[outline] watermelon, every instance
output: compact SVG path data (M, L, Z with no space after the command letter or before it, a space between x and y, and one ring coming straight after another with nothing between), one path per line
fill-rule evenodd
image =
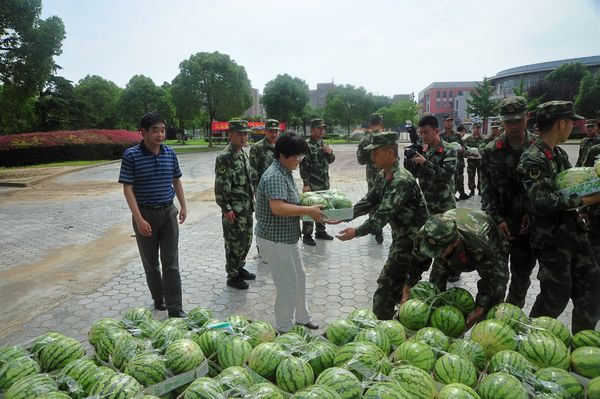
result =
M248 366L256 373L265 378L269 378L274 376L277 367L281 362L287 356L283 348L278 343L272 342L266 342L258 345L252 350L248 360Z
M374 344L370 342L351 342L339 348L334 360L335 367L344 367L349 369L354 372L360 378L372 378L380 373L387 375L391 369L391 365L384 352Z
M240 336L233 335L223 337L217 350L217 357L219 365L223 368L227 368L233 366L242 366L248 359L251 353L252 349L251 345L249 344L247 340Z
M330 204L333 208L333 209L337 209L352 208L353 206L352 201L349 199L345 197L338 195L336 195L331 199Z
M320 385L312 385L297 392L290 398L297 399L341 399L341 397L336 391L329 387ZM283 399L283 396L280 397Z
M465 329L465 318L459 309L450 305L443 305L434 310L431 315L429 322L430 325L438 329L446 335L453 338L457 338L462 335Z
M573 350L583 346L589 346L596 347L600 348L600 331L588 330L582 330L572 336L571 342L571 346Z
M505 399L509 398L514 399L527 399L528 397L527 391L520 381L515 377L509 374L500 372L498 373L489 374L482 379L477 388L477 391L481 399Z
M302 358L308 361L316 377L324 370L333 366L335 356L337 352L337 347L334 345L324 340L319 341L313 341L305 345L302 349Z
M251 376L245 368L238 366L233 366L225 369L218 375L214 378L219 382L222 389L227 390L240 387L247 389L251 387L253 383Z
M478 370L482 370L485 366L486 362L486 356L485 351L482 346L475 341L471 340L460 339L453 342L448 349L448 352L454 354L462 356L466 358L472 362Z
M277 387L269 382L263 382L254 385L246 391L244 398L251 399L284 399L285 397L284 393Z
M282 334L275 338L274 342L275 342L283 346L282 347L291 352L295 352L302 346L306 343L305 339L301 336L294 333L289 332Z
M417 299L431 304L440 295L440 291L438 287L434 284L426 281L418 281L410 290L409 299Z
M562 369L551 367L553 368L542 368L535 373L535 378L532 384L537 394L551 394L556 395L561 398L570 399L584 399L584 389L577 379L570 374L569 372Z
M303 340L307 341L311 339L312 339L312 335L309 329L305 326L297 324L295 324L290 330L289 332L298 335L303 338Z
M17 346L12 346L10 347L4 347L0 348L0 366L12 360L22 357L27 357L31 354L24 348Z
M206 359L198 344L188 339L181 339L173 342L167 347L164 354L166 359L166 365L173 374L179 374L194 369L199 366Z
M428 345L422 342L410 340L400 345L393 353L391 357L393 362L404 361L427 372L431 371L434 365L436 357L433 349Z
M600 377L596 377L589 382L587 389L587 394L588 399L600 399Z
M169 318L162 323L163 326L171 326L176 328L180 330L185 333L189 330L189 326L187 320L183 318Z
M411 330L415 331L425 327L429 319L430 311L430 306L424 301L417 299L409 299L400 306L398 317L399 320L402 325Z
M126 330L109 328L99 337L97 342L94 346L96 354L99 358L105 362L108 362L111 354L114 352L114 346L119 340L129 338L133 336Z
M193 339L200 347L205 356L208 357L214 356L212 355L216 353L218 346L222 339L226 337L226 333L221 330L206 330L198 335L197 339Z
M31 399L43 394L58 391L58 387L56 381L46 374L36 374L24 378L16 382L8 389L4 395L4 399Z
M363 389L360 381L355 375L346 369L336 367L332 367L325 370L320 374L315 383L319 385L330 387L340 395L342 399L357 399L361 397Z
M189 323L198 328L203 327L208 320L214 319L215 316L212 310L204 307L199 306L190 310L187 315L187 319Z
M47 345L52 342L60 338L65 337L64 335L56 332L48 332L35 338L32 343L30 349L29 347L29 352L37 356L42 349ZM0 365L2 362L0 359Z
M505 323L499 320L489 319L491 320L485 320L476 324L471 331L471 339L475 341L481 345L485 351L488 358L490 358L496 353L503 350L516 350L518 345L516 332Z
M255 321L250 324L244 329L243 333L248 337L247 339L250 344L253 348L259 344L265 342L270 342L274 340L277 334L276 330L271 324L264 322L259 321Z
M411 395L394 382L383 381L385 382L377 382L370 387L365 393L363 397L365 399L412 399Z
M466 385L458 383L450 383L452 384L445 385L440 391L438 395L438 399L481 399L477 393L470 387Z
M39 355L39 359L42 369L49 371L60 369L67 365L69 363L85 356L85 350L82 344L78 341L69 337L64 337L54 341L43 348Z
M36 399L72 399L70 395L64 392L56 391L54 392L44 393L44 394L36 396Z
M143 387L132 377L126 374L117 373L113 375L104 377L96 382L90 390L90 396L96 395L103 399L124 399L133 397L142 391Z
M168 378L168 371L164 360L159 355L152 353L142 353L135 356L127 362L125 369L125 373L133 377L141 384L146 387L153 385Z
M377 328L385 332L390 342L391 349L395 349L401 344L406 341L406 333L404 328L398 321L394 320L387 320L379 322Z
M543 331L534 331L524 336L521 341L518 351L537 368L554 367L565 369L569 368L570 362L569 351L562 341L550 333Z
M411 339L412 340L423 342L427 344L437 352L442 351L446 351L450 344L450 340L443 332L436 328L432 327L425 327L416 332Z
M530 323L530 330L543 330L548 332L554 335L562 341L565 345L565 346L569 347L571 338L571 334L569 330L565 324L554 318L546 316L543 316L532 319Z
M84 393L89 396L91 390L96 383L98 381L108 377L118 374L113 370L107 367L101 366L102 367L90 368L82 374L78 381L82 388Z
M0 367L0 392L4 391L8 389L17 382L29 376L41 373L41 369L37 362L31 358L24 356L9 361Z
M354 341L370 342L375 344L377 346L387 355L390 353L391 347L389 339L385 333L385 332L380 329L376 328L365 328L358 333L354 339Z
M250 323L248 319L244 316L238 315L232 315L226 320L229 322L236 332L243 331Z
M175 341L183 338L184 332L180 329L174 326L170 325L163 325L152 335L151 339L153 347L160 350L164 350L170 344Z
M81 381L86 373L90 373L98 368L92 359L86 358L81 358L70 363L61 370L57 377L57 381L59 382L59 387L61 390L70 392L74 398L81 398L86 396Z
M520 380L524 380L524 377L532 373L533 367L529 361L524 356L517 352L510 350L506 350L495 353L490 360L488 367L488 373L495 373L502 372L510 374L516 377Z
M452 287L440 295L438 301L436 301L436 305L439 301L442 304L453 306L460 310L465 317L471 313L475 308L475 301L473 297L469 291L463 288L457 287Z
M356 309L349 314L348 319L361 328L372 328L378 325L378 320L375 314L369 309L365 308Z
M125 367L125 363L136 355L144 352L150 350L151 346L150 342L131 337L121 339L115 343L113 353L111 357L112 363L116 368L122 371Z
M600 376L600 348L592 347L580 347L573 351L571 355L571 362L573 371L585 377L592 379Z
M554 180L555 187L559 190L566 189L578 185L587 181L597 179L598 177L593 167L573 167L558 173L555 177Z
M101 337L105 336L108 330L123 330L124 326L122 322L115 319L109 318L100 319L93 323L88 333L88 340L95 348L98 343Z
M515 305L508 303L500 303L489 310L487 315L487 319L491 319L500 320L508 324L513 330L518 332L524 330L527 325L527 316L520 308Z
M436 389L435 382L428 373L419 368L409 365L400 365L400 366L393 368L389 375L392 380L400 385L401 388L411 393L414 399L434 399L436 395Z
M312 368L306 360L291 356L289 356L281 361L276 370L276 378L277 386L287 392L292 393L307 387L314 383L314 374Z
M433 370L435 379L445 384L456 383L461 383L475 388L477 381L477 372L475 367L471 361L458 355L450 354L444 354L435 362Z
M140 322L133 328L128 328L128 331L134 336L139 338L150 339L158 329L164 325L160 321L153 319L149 320L145 320Z
M126 310L123 315L123 323L126 325L131 324L136 325L141 322L153 319L152 312L148 309L144 307L134 307Z
M325 335L328 340L336 345L340 346L348 343L352 341L358 333L358 329L354 322L347 320L339 319L334 321L328 325L325 331Z

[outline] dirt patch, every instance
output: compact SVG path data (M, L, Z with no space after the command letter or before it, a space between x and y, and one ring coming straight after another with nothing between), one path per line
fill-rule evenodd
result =
M114 182L84 182L64 184L59 184L48 182L44 182L32 187L9 191L2 193L3 201L18 201L19 203L30 202L54 202L89 196L100 196L113 193L117 190L121 190L121 184Z
M50 167L30 168L0 169L0 180L28 180L35 179L46 176L58 173L62 173L73 170L81 168L80 166L68 166L64 167Z
M214 190L212 189L208 189L195 193L194 193L186 197L187 202L213 202L215 201L215 197Z

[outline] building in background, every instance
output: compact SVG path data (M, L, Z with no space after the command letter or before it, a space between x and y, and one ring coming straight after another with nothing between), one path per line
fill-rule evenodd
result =
M252 88L251 87L252 106L244 112L244 116L250 117L252 116L261 115L265 115L263 106L262 105L260 101L261 97L260 93L259 93L258 89Z
M392 102L394 103L403 100L410 100L414 101L414 93L409 93L411 94L396 94L392 96Z
M447 114L453 115L457 122L461 121L467 117L466 109L467 101L470 97L470 92L474 90L477 83L476 81L464 81L462 82L434 82L429 85L418 93L418 103L421 107L421 113L430 113L437 117L441 127L442 116Z
M309 102L312 108L321 108L325 105L327 93L337 86L333 82L329 83L317 83L317 90L309 90L309 95L310 99Z

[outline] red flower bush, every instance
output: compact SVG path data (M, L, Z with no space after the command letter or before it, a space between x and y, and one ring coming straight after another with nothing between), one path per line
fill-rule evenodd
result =
M141 133L137 132L122 130L85 130L81 131L64 131L46 132L26 133L0 136L0 151L20 148L45 147L97 143L103 143L126 144L133 145L141 141L142 137Z

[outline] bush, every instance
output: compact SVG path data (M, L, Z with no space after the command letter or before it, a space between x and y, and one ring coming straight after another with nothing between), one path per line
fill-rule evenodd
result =
M118 159L122 157L124 150L140 142L143 136L138 132L119 130L86 130L84 131L65 131L29 133L0 136L0 166L21 166L54 162L85 160Z

